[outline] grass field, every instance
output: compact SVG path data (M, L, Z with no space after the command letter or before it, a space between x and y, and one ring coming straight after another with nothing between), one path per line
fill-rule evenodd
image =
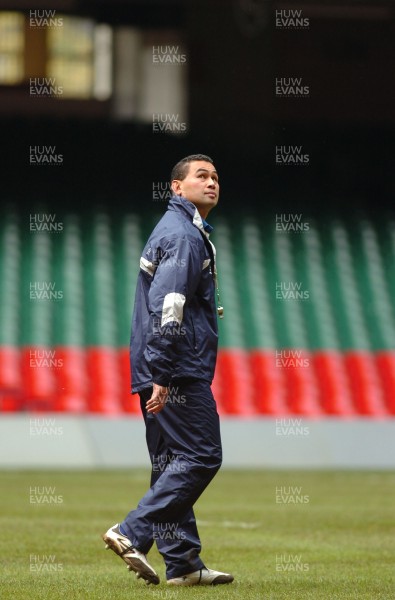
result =
M191 598L284 600L395 599L394 567L395 551L395 473L381 472L220 471L195 507L203 546L202 557L208 566L233 573L235 581L232 585L211 587L170 588L166 585L163 561L155 548L148 554L161 579L160 586L147 586L128 571L121 560L111 551L105 552L100 534L125 516L147 489L148 471L1 471L1 551L2 573L0 585L0 597L18 600L42 599L113 599L166 600ZM47 503L37 502L36 496L47 499ZM48 503L53 498L59 503Z

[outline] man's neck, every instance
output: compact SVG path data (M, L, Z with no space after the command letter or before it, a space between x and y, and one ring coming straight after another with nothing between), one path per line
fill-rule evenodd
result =
M194 205L197 209L200 216L201 216L202 220L206 220L207 217L210 211L209 209L205 209L197 207L198 206Z

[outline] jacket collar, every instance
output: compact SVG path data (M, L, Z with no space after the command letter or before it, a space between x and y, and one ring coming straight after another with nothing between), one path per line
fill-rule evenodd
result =
M182 212L186 213L194 225L208 238L210 233L214 228L206 222L200 215L196 207L193 203L189 201L185 198L181 196L174 195L169 202L168 209Z

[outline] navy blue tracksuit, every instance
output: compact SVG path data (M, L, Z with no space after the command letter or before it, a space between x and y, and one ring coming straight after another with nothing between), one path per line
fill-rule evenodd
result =
M218 337L215 298L215 249L208 239L209 225L202 220L195 206L183 197L172 197L167 211L153 231L143 251L136 291L131 340L132 392L139 392L142 410L146 426L146 439L152 465L151 487L134 510L129 513L121 525L136 548L147 555L154 541L165 560L167 579L178 577L205 567L199 556L201 546L192 507L221 466L222 454L218 414L210 386L215 370ZM146 413L145 404L152 394L152 382L171 388L165 409L155 415Z

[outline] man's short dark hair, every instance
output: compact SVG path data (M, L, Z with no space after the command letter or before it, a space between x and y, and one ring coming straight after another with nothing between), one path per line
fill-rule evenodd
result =
M193 161L204 161L213 164L213 160L209 156L201 154L193 154L195 155L190 155L180 160L173 168L171 173L171 177L170 181L177 180L184 180L188 173L189 169L189 163Z

